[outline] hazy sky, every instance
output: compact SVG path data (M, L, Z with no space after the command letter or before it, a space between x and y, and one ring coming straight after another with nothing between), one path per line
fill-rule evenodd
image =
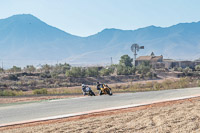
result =
M9 17L15 14L31 14L37 17L48 24L54 26L72 34L82 36L86 36L97 33L105 28L115 28L128 30L132 30L143 27L151 25L159 26L164 27L170 26L182 22L193 22L200 21L200 0L0 0L0 19Z

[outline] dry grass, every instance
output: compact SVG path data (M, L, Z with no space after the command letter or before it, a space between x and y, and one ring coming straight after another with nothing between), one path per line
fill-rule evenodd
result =
M111 84L109 85L114 93L133 92L152 91L165 90L170 89L174 89L192 87L199 87L200 85L200 80L189 78L181 78L179 79L169 79L163 80L149 81L133 82L118 84ZM45 89L48 91L44 93L47 94L45 93L49 94L82 94L81 86L76 86L74 87L67 87L57 88L53 88ZM24 92L20 91L10 91L10 90L7 92L1 92L0 90L0 96L3 96L5 93L5 96L10 96L27 95L32 95L34 94L34 90L32 91L28 91ZM92 90L96 93L98 93L97 89L96 91L96 86L91 86Z
M155 81L148 82L144 83L133 83L125 85L117 85L113 87L113 92L133 92L150 91L156 91L160 90L175 89L183 88L194 87L199 87L200 85L200 80L193 79L189 78L181 78L177 80L173 80L167 79L161 82Z

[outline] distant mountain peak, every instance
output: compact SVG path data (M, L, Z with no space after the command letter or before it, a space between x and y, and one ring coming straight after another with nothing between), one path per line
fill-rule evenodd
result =
M148 53L153 51L164 56L164 58L179 58L183 59L192 57L192 59L200 57L199 50L200 52L200 22L188 23L183 23L177 24L173 26L167 27L158 27L153 25L135 30L124 30L113 28L107 28L101 31L96 34L86 37L80 37L69 34L55 27L49 25L39 19L31 14L17 14L19 15L14 15L5 19L0 19L0 56L2 60L11 59L25 59L23 64L39 63L35 60L45 59L49 60L60 59L67 59L74 58L74 63L83 62L87 63L108 62L111 56L116 61L124 54L132 55L130 48L132 43L137 43L145 46L145 49L139 52L139 56L144 55ZM70 63L68 59L64 61ZM12 62L9 64L17 65ZM20 60L16 60L17 63ZM27 63L28 60L31 63Z
M34 15L30 14L17 14L9 17L32 17L36 18Z
M27 22L40 22L45 23L39 19L31 14L16 14L18 15L14 15L9 17L3 20L11 21L20 22L20 23Z

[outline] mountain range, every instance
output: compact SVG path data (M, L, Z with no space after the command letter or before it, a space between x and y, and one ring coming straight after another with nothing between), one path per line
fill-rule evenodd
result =
M81 37L70 34L55 27L49 25L34 16L30 14L18 14L4 19L0 19L0 61L2 60L6 66L18 65L21 66L31 64L37 65L38 64L64 62L72 64L86 65L87 64L106 64L110 63L111 56L115 64L117 63L121 55L127 54L133 57L133 53L131 52L130 48L133 43L137 43L140 45L145 47L145 49L139 51L137 56L148 55L153 52L157 55L162 55L166 58L180 59L185 60L192 60L200 58L200 22L182 23L168 27L162 27L150 26L134 30L123 30L111 28L112 29L105 29L98 33L87 37Z

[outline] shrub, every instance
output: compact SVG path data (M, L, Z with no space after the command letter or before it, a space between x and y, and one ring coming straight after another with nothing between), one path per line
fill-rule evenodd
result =
M187 78L182 78L176 83L178 83L178 87L181 88L185 88L189 86L189 79Z
M21 68L16 66L13 66L12 68L7 71L14 72L21 72Z
M183 68L183 72L186 76L189 75L192 71L192 69L188 67L187 66L184 70Z
M0 91L0 96L14 96L16 95L12 92L14 91L8 90L2 90L4 91Z
M46 72L50 72L50 71L52 68L53 67L47 64L46 64L42 66L41 70L46 73Z
M50 74L52 78L57 78L59 74L57 71L52 71Z
M200 71L200 65L196 65L195 68L196 71Z
M51 75L53 75L53 77L57 77L57 75L61 74L65 74L67 70L70 70L71 66L69 64L65 63L66 64L57 64L54 66L52 66Z
M121 56L119 63L121 65L129 67L132 67L132 63L133 59L129 56L128 55L125 55Z
M85 69L80 67L72 67L71 69L66 71L66 76L69 77L85 77L86 73L85 75Z
M102 76L106 76L110 75L110 73L109 69L104 68L100 70L100 75Z
M0 67L0 72L4 72L4 69Z
M151 67L149 63L150 62L142 62L141 64L136 67L136 71L137 70L139 74L147 74L149 71L150 73Z
M154 73L152 72L147 72L146 75L147 77L152 78L154 75Z
M158 90L162 89L162 85L161 84L156 82L153 87L155 89L153 90Z
M37 89L33 90L33 94L37 94L35 95L40 94L47 94L47 89L43 88L41 89Z
M10 80L14 80L15 81L19 80L17 75L11 74L8 76L9 81Z
M136 91L141 90L141 84L139 83L137 83L132 85L127 89L130 91Z
M174 66L173 71L178 71L178 69L179 68L175 67Z
M99 71L98 67L88 67L86 70L86 76L91 77L95 77L99 75Z
M45 73L41 73L40 76L42 78L51 78L51 74L48 72L43 72Z
M17 91L13 90L15 91L11 90L2 90L4 91L0 90L0 96L18 96L23 95L25 94L21 91Z
M200 80L198 80L197 83L198 87L200 87Z
M24 67L24 71L27 72L32 73L30 72L35 72L36 70L36 68L32 65L26 65L28 66Z
M154 82L147 82L145 85L146 88L153 88L154 84Z
M135 67L131 67L122 65L118 65L117 68L117 75L130 75L135 73Z
M112 67L108 68L104 68L100 70L100 75L103 76L107 76L114 72L114 68L110 68Z
M177 68L178 71L181 72L183 71L182 67Z
M173 82L169 80L165 80L165 81L161 83L164 89L168 89L172 86L171 85Z

